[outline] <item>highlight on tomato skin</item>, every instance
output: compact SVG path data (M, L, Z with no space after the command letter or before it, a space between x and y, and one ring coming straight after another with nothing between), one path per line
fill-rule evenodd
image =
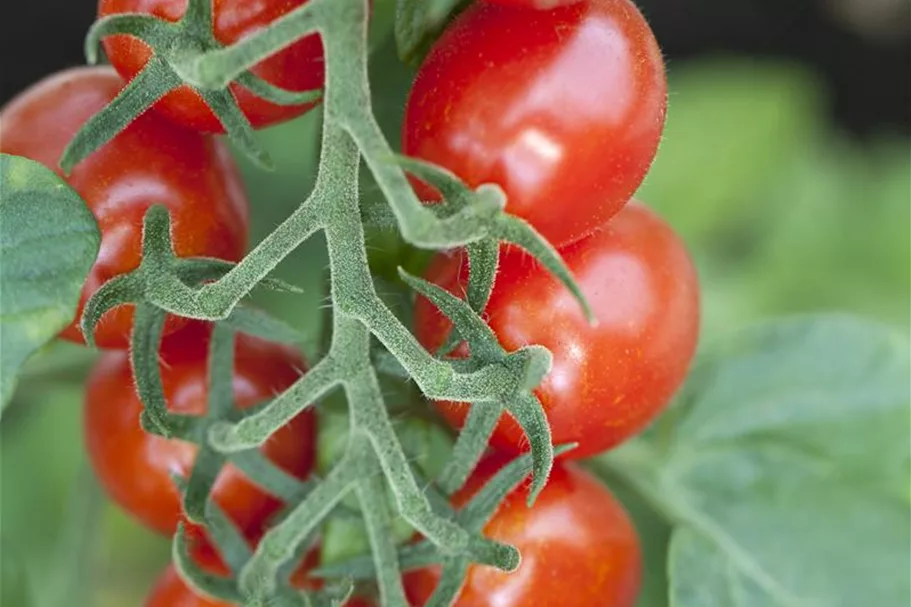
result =
M173 535L183 516L180 495L172 480L172 473L178 473L187 478L195 461L197 445L146 433L140 426L141 402L136 392L128 352L110 351L101 355L87 380L83 424L85 442L92 468L105 490L116 503L145 525L164 534ZM211 327L195 320L189 327L165 340L160 353L164 394L169 412L200 415L207 410L208 384L207 350ZM289 388L306 370L304 359L291 348L241 334L236 337L233 388L236 407L246 408L260 403ZM259 533L283 504L279 499L265 492L233 465L226 464L217 479L211 496L237 526L248 534ZM300 413L268 440L262 448L263 453L280 468L302 480L309 475L315 458L316 422L314 413L309 409ZM190 536L205 536L204 529L189 524Z
M465 583L454 607L632 607L636 604L641 582L642 556L637 532L622 505L596 478L575 465L557 462L547 484L532 507L526 505L528 483L524 484L510 494L484 528L484 536L516 546L523 556L519 569L509 574L480 564L470 566ZM439 579L439 568L425 568L404 574L406 593L413 607L423 607L431 595ZM453 504L460 508L485 484L506 461L499 457L490 457L482 461L463 489L453 495Z
M599 324L590 327L573 297L553 276L517 247L502 247L497 278L484 317L507 352L531 344L542 344L553 353L553 367L535 392L543 406L552 430L554 444L577 442L578 447L560 457L583 458L610 449L638 433L663 410L683 382L696 350L700 316L699 288L696 270L683 242L657 214L637 202L631 202L597 233L559 250L591 304ZM415 334L425 347L434 352L449 334L451 323L428 300L419 297L414 311ZM467 258L458 254L439 254L431 263L424 278L462 297L468 276ZM491 446L510 454L528 450L528 442L518 424L505 413L491 437ZM462 427L469 411L468 404L444 402L437 405L450 425ZM463 346L457 355L468 355Z
M303 38L253 67L250 71L267 82L286 90L301 92L321 89L324 83L325 69L322 41L316 33ZM230 45L268 25L308 0L213 0L213 32L216 39L224 45ZM154 110L176 123L194 130L210 133L223 133L225 129L197 92L184 84L153 105ZM238 84L232 84L230 88L242 111L254 128L260 128L292 119L313 108L317 102L287 106L274 104L259 97ZM150 47L133 36L115 35L103 39L103 45L110 62L125 79L131 80L144 68L152 54ZM124 13L144 13L175 22L185 15L188 0L98 0L98 18Z
M549 10L535 10L502 3L476 2L457 17L437 41L418 72L407 101L402 133L402 153L446 167L472 187L488 182L500 185L507 195L506 211L525 219L555 246L563 246L592 232L616 214L639 187L654 158L664 126L667 100L667 84L662 55L649 25L631 0L584 0ZM417 195L427 201L439 199L436 191L415 179Z
M163 204L171 214L173 247L179 257L212 257L239 262L247 246L249 215L248 200L238 169L225 144L214 138L183 129L148 111L140 116L113 139L73 168L71 175L63 176L57 164L65 147L81 127L116 96L125 83L111 67L78 67L52 74L18 95L0 110L0 151L33 159L56 171L81 195L99 223L102 238L100 251L85 283L74 320L60 336L75 343L85 343L78 324L87 299L110 278L135 270L141 260L141 230L145 211L153 204ZM104 348L128 348L134 309L123 305L108 312L95 329L96 344ZM170 316L164 330L169 334L183 325L185 321Z

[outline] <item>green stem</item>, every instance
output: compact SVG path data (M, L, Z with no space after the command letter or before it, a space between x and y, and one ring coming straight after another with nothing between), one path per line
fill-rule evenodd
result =
M292 560L296 555L298 548L316 528L321 521L355 484L360 474L358 444L353 444L346 455L322 482L278 524L270 530L258 545L253 555L239 575L239 583L242 594L246 596L266 598L274 594L277 574L282 565Z
M403 590L393 527L393 514L389 506L382 476L382 471L376 465L372 471L368 471L358 484L356 489L376 566L377 577L382 605L389 607L409 607ZM356 436L352 435L352 440L358 440Z
M76 164L106 143L127 127L132 120L170 91L180 86L183 82L160 57L153 56L142 71L130 81L111 103L90 119L66 147L58 163L63 172L68 175Z

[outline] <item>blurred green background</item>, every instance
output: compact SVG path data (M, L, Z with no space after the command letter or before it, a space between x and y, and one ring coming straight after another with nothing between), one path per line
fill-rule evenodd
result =
M871 129L861 138L849 136L830 114L834 94L829 82L815 69L797 61L718 52L669 61L671 100L666 134L656 162L638 197L659 210L686 239L698 264L704 293L703 344L720 334L769 316L821 310L850 311L908 330L911 283L911 153L907 136L885 124ZM78 348L59 343L32 363L0 428L0 534L2 538L2 606L138 607L169 556L169 541L141 528L95 491L83 457L80 416L83 378L93 356ZM318 151L319 116L317 112L261 134L279 167L275 174L260 173L242 160L252 207L254 242L273 229L310 190ZM306 289L303 295L272 294L257 297L257 302L313 335L324 294L319 282L326 265L320 239L309 242L279 268L279 276ZM393 144L411 74L397 62L390 44L383 44L373 56L375 111ZM668 531L620 487L619 495L627 499L644 535L650 565L643 606L663 605L661 554ZM375 196L370 185L364 185L365 197Z

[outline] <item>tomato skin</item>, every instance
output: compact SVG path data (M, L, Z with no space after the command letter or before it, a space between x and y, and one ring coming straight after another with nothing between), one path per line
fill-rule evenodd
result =
M159 577L151 593L145 603L144 607L234 607L231 604L199 596L181 579L173 565L169 565ZM306 577L307 572L318 564L317 560L318 554L315 550L308 554L301 568L295 572L292 581L296 587L304 589L316 589L319 583ZM198 563L204 570L216 575L228 575L229 571L219 558L209 555L200 555L196 557ZM356 597L346 602L346 607L374 607L373 603L364 598Z
M632 607L636 601L641 581L641 553L637 533L623 507L598 480L579 468L558 463L553 470L546 486L531 509L526 506L527 482L511 493L484 529L485 536L517 546L523 559L517 572L505 573L489 567L472 565L455 607L615 607ZM439 579L439 568L428 568L406 573L404 577L407 596L414 607L422 607L430 597ZM453 503L461 507L494 473L503 462L493 458L484 460L463 489L454 496Z
M197 445L145 433L140 426L141 402L135 390L128 352L112 351L103 354L97 362L87 382L84 415L85 442L95 473L114 501L146 525L165 534L173 534L182 516L180 495L170 476L173 471L187 477L195 460ZM202 415L207 408L207 351L210 326L195 321L191 326L165 340L161 349L161 370L165 397L170 412ZM289 348L240 334L235 341L235 367L233 383L236 406L246 408L264 401L292 385L305 372L305 363L297 353ZM282 506L279 500L261 490L230 464L222 469L213 491L214 499L240 528L251 534L259 532L266 520ZM303 480L311 470L315 454L315 417L310 409L297 416L268 440L262 449L270 461Z
M554 443L579 442L579 446L562 457L581 458L612 448L644 428L665 406L683 381L695 351L699 326L699 281L685 246L670 227L652 211L634 201L625 207L600 231L559 251L591 303L599 325L590 327L567 289L517 247L502 250L497 279L484 317L508 352L529 344L542 344L553 353L553 367L536 391L544 407L552 430ZM416 336L431 351L440 346L451 325L426 299L418 298L415 311ZM458 255L439 255L431 264L425 278L461 296L468 273L467 263ZM492 437L491 446L512 453L527 449L527 439L513 418L503 415ZM440 403L442 413L455 428L463 424L469 408L462 403Z
M667 87L662 56L648 24L630 0L587 0L545 11L478 1L459 16L439 39L418 72L407 102L402 137L404 154L445 166L473 187L489 181L500 185L507 195L507 211L526 219L556 246L562 246L592 232L616 213L638 188L655 155L666 115ZM416 192L424 200L434 199L433 191L421 183Z
M173 243L178 256L209 256L237 262L242 256L247 244L248 202L239 173L225 145L215 139L182 129L149 112L138 118L110 142L75 167L66 181L81 195L98 220L102 236L100 252L82 290L77 316L60 336L78 343L85 343L78 325L85 302L108 279L135 269L140 263L142 218L153 203L163 204L171 211ZM15 98L0 111L0 152L29 157L62 174L56 165L66 145L86 121L105 106L125 84L110 67L68 69L46 78ZM122 306L107 313L96 328L96 343L105 348L127 348L133 319L133 306ZM174 317L167 323L166 332L171 332L183 323Z
M324 81L324 60L322 42L318 35L314 34L304 38L253 67L251 71L265 81L284 89L294 91L308 91L322 88ZM229 45L253 33L306 2L308 0L213 0L213 25L215 38L223 44ZM221 134L225 129L196 91L185 85L168 94L152 107L174 122L195 130ZM232 84L231 89L241 109L255 129L285 121L298 116L315 106L317 102L288 106L276 105L257 96L238 84ZM145 66L152 54L150 46L129 35L109 36L103 40L104 49L111 63L125 79L130 80ZM176 23L185 14L188 0L99 0L98 18L121 13L145 13Z
M497 4L520 7L530 8L540 10L546 10L579 2L585 0L483 0L492 4Z

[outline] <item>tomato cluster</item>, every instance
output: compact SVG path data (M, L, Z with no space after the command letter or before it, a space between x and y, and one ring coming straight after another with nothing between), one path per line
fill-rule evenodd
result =
M654 157L663 126L667 94L662 58L647 23L630 0L590 0L567 3L548 11L528 8L542 3L499 0L470 6L445 32L420 69L407 104L403 140L405 151L448 168L470 184L496 182L507 194L507 209L522 217L555 244L593 308L597 323L590 325L566 289L531 257L516 249L503 248L493 292L483 314L506 350L539 343L553 353L553 367L537 391L548 417L555 443L578 443L565 457L585 457L611 448L643 429L664 407L683 380L695 350L699 320L699 290L695 270L683 243L659 216L631 199ZM464 293L469 271L466 257L456 250L440 254L428 267L427 278L457 295ZM445 342L452 324L422 297L415 309L416 337L433 352ZM516 421L505 415L492 436L492 446L513 453L527 448ZM467 417L468 405L442 402L443 415L458 427ZM455 355L467 355L464 345Z
M636 434L664 409L684 378L695 352L699 325L699 288L695 268L681 240L659 216L631 198L653 161L664 125L667 91L662 57L647 22L629 0L490 0L473 4L450 25L420 68L407 103L403 135L404 152L446 167L472 186L493 181L507 194L507 210L527 221L556 246L593 309L597 324L591 325L570 293L544 268L519 248L502 247L493 290L483 316L507 352L533 343L548 347L554 364L536 391L546 413L555 444L576 443L563 459L588 457L616 446ZM558 462L540 498L527 510L516 495L503 504L486 529L489 536L516 545L524 558L517 573L509 575L483 568L471 568L458 607L548 605L629 607L636 602L640 572L638 539L620 504L595 480L569 464ZM460 297L465 294L469 273L468 258L460 249L437 254L424 277ZM431 352L446 342L453 324L426 299L418 297L414 318L416 336ZM529 449L521 427L504 412L489 442L494 450L510 455ZM426 569L406 576L410 598L421 606L431 594L439 574ZM471 407L464 403L437 403L446 421L461 428ZM462 503L490 473L483 465L454 501ZM436 191L416 180L416 190L428 201L439 200ZM460 344L453 356L467 356L467 345Z
M666 405L683 380L695 350L699 323L699 291L695 270L681 240L661 218L632 198L654 158L664 125L667 91L663 60L650 28L631 0L479 0L462 12L440 37L419 69L407 102L401 142L404 153L446 167L471 186L494 182L506 192L507 210L525 220L557 247L592 307L597 323L590 324L569 292L535 260L517 248L502 247L495 285L483 316L507 352L536 343L553 353L553 366L537 390L556 442L578 445L561 459L533 508L524 506L525 487L515 490L486 525L487 536L518 546L524 560L514 575L472 566L458 602L459 607L581 606L632 607L637 595L641 568L637 535L622 507L602 484L566 460L602 453L641 431ZM103 234L100 253L84 286L77 317L60 337L82 343L78 320L86 301L103 283L139 267L142 217L151 204L164 204L170 212L175 254L238 261L247 247L248 203L238 172L224 144L210 134L224 131L201 95L185 85L169 93L65 177L96 216ZM143 433L129 349L133 310L124 305L106 314L96 328L95 342L105 349L87 381L84 419L86 443L94 470L113 499L147 526L171 535L184 517L172 474L188 476L197 456L197 445ZM1 111L0 151L32 158L54 169L66 145L87 120L109 103L150 60L151 48L122 33L103 40L113 67L76 68L53 75L20 95ZM159 355L165 400L171 413L204 416L209 404L208 349L212 326L169 316ZM233 404L243 410L288 389L306 370L295 350L240 334L234 343ZM250 539L260 537L282 504L228 463L215 481L212 498ZM257 65L252 72L275 86L298 92L321 87L324 79L322 40L311 34ZM307 0L213 0L213 35L227 45L272 22ZM263 455L289 474L306 479L314 460L316 423L309 409L288 423L263 446ZM452 500L463 505L510 456L528 449L521 428L505 413L491 436L491 454ZM99 0L99 17L141 12L175 23L185 14L188 0ZM238 85L231 85L240 110L255 128L287 120L311 106L276 106ZM441 252L428 267L427 278L458 296L464 295L469 268L462 250ZM418 297L414 316L416 337L432 352L447 340L452 324L429 301ZM148 606L216 607L219 603L196 596L170 568L154 588ZM418 607L432 594L439 572L432 568L406 574L408 598ZM190 526L200 566L215 574L228 573L201 528ZM437 403L445 418L456 428L464 424L469 404ZM440 198L433 187L414 179L417 194L430 205ZM314 588L305 571L316 563L312 554L294 579L303 588ZM463 343L452 356L470 354Z

